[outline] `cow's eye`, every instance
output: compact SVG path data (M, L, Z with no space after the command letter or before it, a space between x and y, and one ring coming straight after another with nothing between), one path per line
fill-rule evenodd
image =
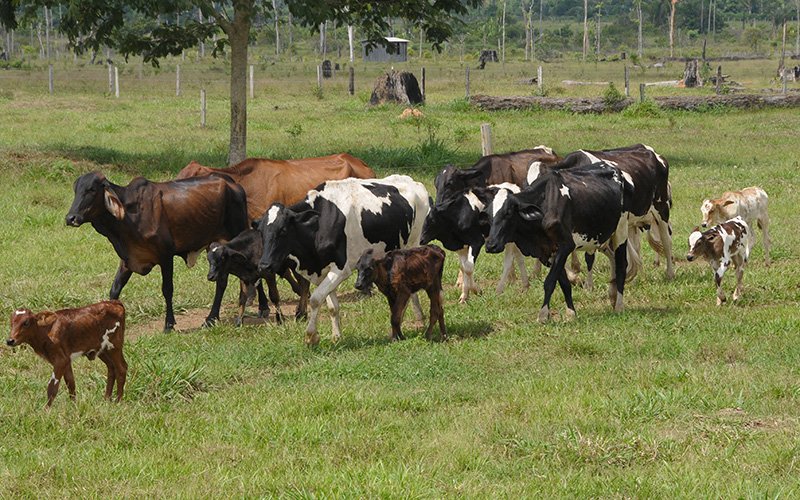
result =
M286 227L282 227L279 231L278 233L280 236L284 236L288 233L288 229Z
M26 328L30 326L30 320L26 320L23 324L23 327L27 327Z

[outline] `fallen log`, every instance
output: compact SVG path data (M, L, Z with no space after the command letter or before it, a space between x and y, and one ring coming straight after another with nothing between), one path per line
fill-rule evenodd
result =
M606 81L596 82L575 81L569 80L562 80L561 83L563 85L608 85L611 83Z
M528 110L532 109L551 110L564 110L576 113L596 113L621 111L636 101L632 97L608 104L602 97L588 98L546 97L473 95L470 99L471 105L488 111L507 110ZM800 107L800 95L776 95L742 94L734 95L695 96L687 97L655 97L651 99L664 109L685 110L695 110L717 106L723 106L741 109L745 109L769 107Z

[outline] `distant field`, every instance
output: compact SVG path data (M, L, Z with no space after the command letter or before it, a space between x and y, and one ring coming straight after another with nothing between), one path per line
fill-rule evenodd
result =
M159 272L133 277L121 295L128 310L128 387L119 406L101 402L106 369L99 363L76 360L77 403L59 393L51 412L42 412L51 369L28 348L0 348L0 498L487 498L793 498L799 496L800 415L800 232L793 220L800 201L800 115L797 110L670 112L647 110L595 116L550 112L484 112L470 109L463 99L465 64L426 61L428 100L423 121L400 121L401 106L366 107L374 77L388 68L356 63L356 96L347 95L347 67L315 94L316 71L310 62L257 66L256 94L248 109L248 155L285 158L348 152L362 158L382 176L401 171L425 183L433 195L432 176L447 162L467 167L480 157L480 123L491 123L496 153L547 144L563 155L578 148L618 147L644 141L669 159L677 278L668 284L646 248L646 269L625 291L626 312L613 315L605 297L606 259L598 258L595 291L574 290L578 318L573 322L535 323L542 296L542 276L523 294L517 281L499 298L492 290L500 274L501 258L481 254L476 267L483 294L459 306L454 255L447 260L445 315L450 341L428 344L409 320L403 327L410 340L388 344L389 311L382 296L359 299L350 280L341 286L343 341L332 345L328 317L320 320L322 343L310 351L303 344L304 323L187 329L189 318L209 307L213 293L204 258L191 270L176 261L175 300L179 333L164 335ZM229 137L225 63L184 64L182 97L175 97L174 61L138 80L138 64L121 67L121 99L108 93L107 69L56 64L56 94L47 93L47 69L0 71L0 312L9 317L15 308L52 309L82 305L106 298L118 261L108 241L88 226L77 229L64 226L75 177L96 168L123 185L137 175L169 180L191 160L222 167ZM744 277L745 293L741 302L717 308L709 265L685 262L686 237L699 220L702 198L751 185L761 185L770 195L773 266L765 269L761 234ZM552 95L602 95L603 87L565 87L560 80L612 81L622 89L623 63L545 63L545 86ZM491 65L481 73L471 61L471 94L530 95L534 88L513 83L536 74L534 64ZM774 87L775 60L723 63L723 72L754 89ZM632 83L680 78L683 63L632 71ZM209 90L208 125L199 126L199 89ZM237 284L232 282L222 306L225 319L234 316ZM654 88L654 92L694 95L709 91ZM557 290L551 308L563 314L563 296ZM732 273L723 280L730 295L735 281ZM289 288L281 283L283 297L293 300ZM417 65L395 65L419 74Z

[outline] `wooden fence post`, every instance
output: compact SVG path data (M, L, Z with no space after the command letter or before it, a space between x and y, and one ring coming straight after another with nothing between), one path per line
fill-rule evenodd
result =
M639 87L640 91L640 102L643 102L645 98L645 84L643 83L641 83Z
M625 95L626 97L630 97L629 73L629 67L626 65L624 69L625 87Z
M350 95L354 95L354 67L351 65L349 68L349 93Z
M114 80L113 63L109 62L110 60L111 59L107 59L108 72L109 72L109 93L114 93L114 86L115 88Z
M205 126L206 124L206 90L201 90L200 98L201 100L201 121L200 119L201 126Z
M321 66L317 66L317 70L318 86L321 90L322 86L322 70Z
M426 72L424 67L422 67L421 70L421 84L422 101L425 102L426 98L426 91L425 87L426 81Z
M50 64L48 69L49 75L49 93L54 93L54 83L53 70L53 66L54 65Z
M249 74L250 78L250 98L253 99L254 97L254 65L250 65L250 70Z
M181 95L181 65L177 65L176 80L176 94L179 98Z
M722 73L721 66L718 66L717 70L716 81L716 93L718 96L721 92L722 78Z
M118 100L120 96L119 82L118 79L118 67L114 66L114 78L115 96Z
M485 156L493 154L491 128L490 124L486 123L480 125L481 132L482 152L482 156Z
M782 78L782 93L783 95L787 94L787 87L788 73L789 69L785 68L784 67Z
M470 93L470 69L468 66L466 69L466 88L465 97L469 99Z
M543 77L543 73L542 66L538 66L537 75L537 82L540 95L543 87L543 83L542 81Z

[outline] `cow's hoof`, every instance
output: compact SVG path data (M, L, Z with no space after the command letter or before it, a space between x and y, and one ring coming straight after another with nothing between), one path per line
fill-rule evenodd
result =
M539 312L537 321L543 324L548 322L550 318L550 315L549 308L545 307L543 307Z
M174 324L166 324L164 328L163 333L170 333L174 332Z
M268 318L269 316L269 309L260 309L258 312L258 318Z
M305 342L308 348L309 347L314 347L318 345L320 341L319 335L315 332L313 333L306 333Z
M302 311L298 310L297 312L296 310L295 317L296 321L303 321L307 320L307 315L306 311Z
M719 306L723 306L721 305L725 302L725 298L723 298L717 297L716 305Z
M238 327L242 326L243 322L243 321L241 317L237 317L235 322L235 326Z
M219 322L219 318L206 318L202 325L203 328L208 328L212 327Z

